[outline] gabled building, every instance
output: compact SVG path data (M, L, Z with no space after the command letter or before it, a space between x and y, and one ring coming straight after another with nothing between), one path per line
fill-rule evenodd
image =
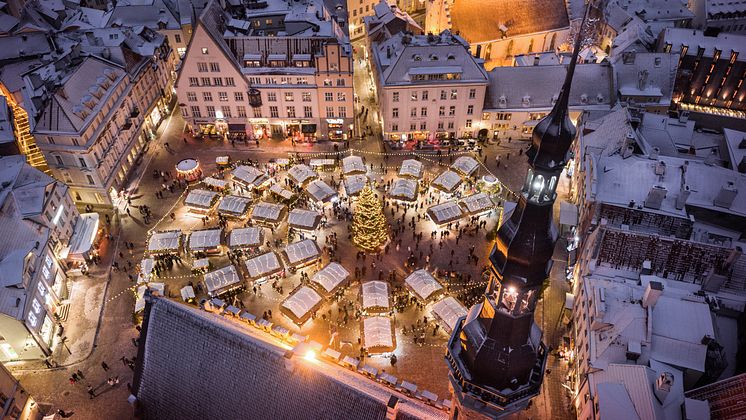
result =
M633 107L638 107L648 112L666 114L672 103L672 98L679 59L677 55L669 53L655 53L628 51L616 56L612 57L611 62L614 70L615 82L618 98L620 102Z
M366 40L369 45L374 42L381 42L391 37L400 32L408 32L412 34L420 35L424 34L422 28L406 13L393 4L390 5L386 0L382 0L372 8L375 10L373 15L364 17L365 28L367 35Z

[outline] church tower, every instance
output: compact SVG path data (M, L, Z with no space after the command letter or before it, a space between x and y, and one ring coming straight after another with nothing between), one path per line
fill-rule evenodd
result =
M525 408L530 400L540 392L547 354L546 346L542 342L542 332L534 321L534 310L544 282L549 276L557 233L552 216L558 180L567 161L576 130L569 118L568 103L572 79L581 45L581 30L579 30L563 86L551 112L537 124L533 133L531 146L527 153L530 167L516 207L499 228L495 245L490 254L490 279L482 302L472 307L466 317L460 320L449 341L446 356L450 371L449 378L453 395L451 419L492 419L504 417ZM586 23L584 18L580 28Z

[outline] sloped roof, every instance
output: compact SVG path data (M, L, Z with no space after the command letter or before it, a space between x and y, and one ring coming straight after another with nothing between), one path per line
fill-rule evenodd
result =
M512 36L565 28L569 26L569 21L565 2L561 0L455 0L451 8L452 30L458 33L471 43L477 43L502 39L502 33L500 29L501 24L507 28L507 36Z

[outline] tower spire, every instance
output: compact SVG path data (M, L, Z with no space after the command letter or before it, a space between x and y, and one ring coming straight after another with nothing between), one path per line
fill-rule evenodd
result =
M573 51L570 62L568 66L566 76L558 97L550 114L557 121L565 115L567 114L568 110L570 90L579 54L582 44L582 34L590 8L589 6L586 6L574 43Z

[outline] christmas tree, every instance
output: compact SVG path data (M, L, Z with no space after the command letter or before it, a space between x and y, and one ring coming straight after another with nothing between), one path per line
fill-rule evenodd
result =
M388 239L388 231L387 222L384 215L382 203L376 197L370 187L366 185L359 196L353 217L352 228L352 242L359 248L366 251L378 251L382 245L384 245Z

